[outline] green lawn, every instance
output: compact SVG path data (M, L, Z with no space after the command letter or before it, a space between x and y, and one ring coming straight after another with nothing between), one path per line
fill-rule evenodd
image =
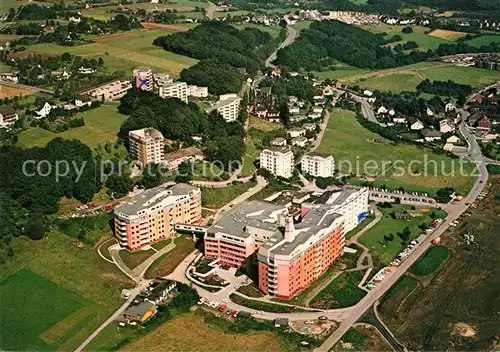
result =
M202 206L210 208L220 208L248 190L251 187L255 186L255 182L250 181L246 183L237 183L233 185L227 187L221 188L202 188Z
M128 267L132 269L139 265L155 253L155 251L151 249L146 251L142 250L134 252L130 252L126 250L121 250L119 254L122 259Z
M255 160L259 159L260 152L256 147L252 140L249 138L246 143L245 146L245 154L243 160L243 165L242 174L245 175L249 175L253 173L256 169L254 162Z
M220 181L226 178L230 177L224 173L215 163L203 162L196 162L193 167L193 180L199 180Z
M363 88L374 90L389 90L397 92L402 91L415 91L418 84L425 79L436 80L452 80L457 83L470 85L474 88L480 88L495 82L500 78L500 74L496 71L488 70L472 67L463 67L451 65L445 65L437 64L437 67L415 68L412 68L416 65L404 66L397 69L382 70L365 79L361 76L351 84L357 83Z
M374 25L363 26L362 28L369 31L373 33L387 33L386 38L389 38L396 34L400 35L403 39L401 43L411 41L415 41L419 46L418 50L425 51L429 49L436 49L440 44L449 43L453 43L453 41L431 36L425 33L426 32L431 30L429 28L417 26L412 26L413 32L408 34L402 33L403 26L401 26L382 24L378 24Z
M299 30L308 29L313 21L305 20L301 20L303 21L299 21L292 27L299 29Z
M105 104L98 108L90 110L80 114L76 114L75 117L83 117L85 122L85 126L70 129L60 133L54 133L38 127L29 129L19 134L19 145L26 147L45 146L48 142L55 138L59 137L72 140L77 139L93 148L103 145L107 142L116 140L118 132L122 122L126 120L127 116L123 115L118 112L116 104Z
M266 26L257 24L247 23L242 24L244 25L237 24L239 23L234 23L233 26L239 30L241 30L245 28L255 28L261 30L261 31L270 33L273 38L274 38L278 37L280 33L282 28L278 26Z
M145 278L151 279L149 278L162 277L171 274L180 263L194 250L195 242L193 242L192 238L188 238L185 236L181 236L174 239L176 246L174 249L155 260L145 273Z
M338 64L334 66L333 65L334 69L323 71L313 71L314 75L322 79L332 79L330 80L339 79L355 76L368 73L373 71L367 69L359 68L344 64Z
M388 264L405 248L402 244L402 240L397 234L402 232L407 226L411 232L408 242L418 237L423 232L417 227L423 223L430 225L433 219L429 216L431 212L423 213L423 217L414 217L409 220L399 220L395 219L390 215L396 212L405 212L412 208L407 205L395 205L391 208L381 208L383 216L380 222L363 234L358 241L370 249L380 260L384 264ZM446 215L443 211L433 208L432 211L436 213L436 217L444 218ZM390 236L391 233L394 237L392 241L385 241L384 236Z
M471 40L467 41L468 44L474 46L479 47L483 45L488 45L492 43L500 43L500 35L482 35Z
M423 276L427 276L431 274L438 269L441 264L447 259L450 254L450 250L446 247L440 245L431 247L425 254L425 255L418 260L411 269L411 272L416 275Z
M352 272L345 272L336 278L317 295L313 299L310 303L310 307L324 309L329 309L342 308L352 306L359 302L366 294L366 292L357 287L363 276L364 271L354 271Z
M73 350L122 304L119 293L123 287L133 287L132 283L113 265L102 260L91 246L79 246L77 240L61 233L51 232L43 240L33 241L23 238L13 238L14 257L5 257L6 263L0 266L1 317L0 334L0 344L3 350Z
M197 60L181 55L166 51L152 44L153 40L158 37L173 33L162 28L152 30L135 30L118 34L99 37L91 37L96 42L94 43L70 47L47 43L30 46L29 49L45 53L60 54L67 52L84 57L102 57L105 63L105 66L111 70L121 70L126 71L130 76L132 70L138 66L150 66L155 70L161 72L165 72L177 77L181 70L197 63Z
M214 12L214 17L217 18L223 18L228 16L229 14L231 17L240 16L245 16L249 14L250 12L246 10L238 10L234 11L220 11Z
M394 143L363 127L356 119L354 112L333 108L326 132L317 151L334 155L336 162L336 167L343 173L352 173L360 175L364 174L371 175L380 183L385 183L390 188L397 188L401 186L409 190L419 190L433 195L440 188L447 186L453 186L458 192L464 193L469 190L473 182L473 177L460 176L460 166L457 160L441 155L436 154L427 149L403 143L395 145ZM456 172L454 177L442 176L452 169ZM465 170L470 170L471 166L465 163ZM437 170L433 162L437 161ZM427 171L427 176L423 175Z

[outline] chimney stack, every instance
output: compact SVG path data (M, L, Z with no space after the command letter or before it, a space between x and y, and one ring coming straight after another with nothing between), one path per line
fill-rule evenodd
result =
M294 224L292 216L291 217L290 215L286 217L285 222L285 232L284 237L286 241L290 243L291 242L295 239L295 235L296 235Z

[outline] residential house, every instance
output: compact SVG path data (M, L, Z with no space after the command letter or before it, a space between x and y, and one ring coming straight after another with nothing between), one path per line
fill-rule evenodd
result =
M312 112L314 113L310 113L306 116L309 118L315 120L321 118L322 114L320 113L316 113Z
M370 103L375 103L376 101L376 97L370 97L366 100Z
M303 128L302 128L295 127L288 130L287 133L290 137L294 138L298 137L303 136L306 134L306 130Z
M45 102L37 104L34 117L36 119L41 119L46 117L49 115L52 108L52 107L49 103L45 101Z
M96 71L95 69L91 67L87 67L81 66L78 70L77 72L84 75L91 74L95 73Z
M420 120L416 119L412 122L411 121L410 128L412 130L421 130L425 127L423 123Z
M19 81L18 77L19 71L11 71L13 72L8 72L0 73L0 80L4 80L9 81L16 83L20 82Z
M426 128L421 131L421 133L426 141L428 142L432 142L436 141L441 140L442 133L439 131Z
M289 103L294 104L298 102L298 98L296 96L290 95L292 96L288 96L288 99Z
M275 123L280 122L280 115L279 111L275 110L272 110L267 113L267 121Z
M395 114L395 110L394 109L390 109L388 112L389 117L390 116L394 116Z
M453 111L457 108L456 107L453 103L450 102L446 104L445 107L445 112Z
M434 108L430 106L426 108L426 112L427 116L433 116L435 112Z
M455 132L455 127L452 122L446 119L445 120L441 120L439 124L440 126L440 132L444 134L447 133L451 133Z
M139 304L134 306L130 306L124 313L124 317L129 320L135 321L141 323L145 322L148 319L153 316L157 313L157 306L153 303L148 301L144 301Z
M274 139L269 143L273 146L283 147L287 145L287 143L286 139L281 137L278 137Z
M491 123L488 119L484 118L481 118L477 123L477 128L486 129L490 129L491 127Z
M323 108L318 106L314 107L313 106L312 112L316 114L322 114L323 112Z
M299 137L292 138L291 143L292 145L301 147L305 147L307 145L307 141L308 141L306 137L301 136Z
M82 96L77 96L75 99L75 106L79 108L85 106L91 106L92 104L92 99L87 95L80 95Z
M373 92L372 92L368 90L364 90L363 93L363 95L369 97L373 96Z
M387 114L389 110L384 107L385 106L380 106L377 111L377 114Z
M484 96L478 93L470 100L470 103L482 104L484 100Z
M392 119L395 124L406 124L407 122L407 118L405 117L396 117Z
M7 128L13 125L19 119L18 115L16 111L13 107L9 105L10 106L4 106L0 107L0 128Z
M316 124L311 123L307 123L302 126L306 131L307 131L311 132L316 130Z
M174 292L178 284L174 281L163 279L155 279L150 285L148 289L150 293L146 299L148 301L157 305L162 302L166 300L172 292Z
M449 143L454 144L459 142L460 140L460 138L455 135L454 135L447 138L446 143Z
M454 145L451 143L445 143L444 147L443 145L443 150L447 151L451 151L453 149Z
M300 108L297 106L291 106L287 107L289 108L289 113L293 115L299 114L300 112Z
M334 83L335 88L338 89L342 88L342 84L337 78Z
M334 95L335 91L330 85L327 85L327 86L323 88L323 95L326 96L330 96Z
M51 74L52 77L56 78L56 80L66 80L70 78L70 73L65 70L61 70L63 71L52 71Z

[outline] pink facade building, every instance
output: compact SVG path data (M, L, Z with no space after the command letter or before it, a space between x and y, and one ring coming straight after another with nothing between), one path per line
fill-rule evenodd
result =
M135 197L129 202L115 207L114 212L115 236L121 246L133 251L138 250L147 245L169 238L176 236L175 227L176 224L198 224L201 220L201 192L199 188L184 184L177 184L169 188L162 186L147 190Z

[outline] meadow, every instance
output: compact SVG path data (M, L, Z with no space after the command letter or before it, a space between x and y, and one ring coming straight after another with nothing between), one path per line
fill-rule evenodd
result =
M431 209L431 212L423 213L423 216L410 218L410 220L394 219L391 215L392 213L409 211L412 207L405 205L395 205L391 208L380 208L383 214L381 221L366 232L359 238L359 242L368 247L380 260L383 264L387 265L404 249L401 238L396 233L401 232L408 226L411 231L408 242L419 237L422 231L418 226L423 223L429 225L433 221L430 215L433 211L437 218L444 218L446 213L438 209ZM384 236L388 236L393 233L394 239L391 241L384 241Z
M473 177L460 176L458 161L447 156L436 154L425 148L402 143L396 144L365 128L357 120L354 112L340 109L332 109L326 132L317 151L334 155L337 167L343 173L370 174L380 183L386 183L389 188L403 187L408 190L419 190L433 195L438 189L449 186L453 187L460 192L467 192L472 185ZM396 175L393 163L397 159L405 171ZM452 167L456 173L455 177L443 176L444 171L449 172ZM415 175L423 172L426 165L428 175ZM471 170L471 166L465 164L465 170ZM437 169L433 164L433 160L438 164ZM422 164L416 167L415 163ZM371 165L376 162L376 167ZM409 163L414 161L413 165Z
M476 46L487 45L493 43L500 43L500 35L483 35L474 38L466 42L470 45Z
M85 126L73 128L60 133L56 133L37 127L27 129L19 134L19 145L26 147L43 147L51 140L58 137L71 140L76 139L92 148L96 148L110 142L116 141L118 132L122 122L126 120L127 116L123 115L118 112L116 104L110 103L102 105L98 108L86 111L80 114L76 114L75 117L83 117L85 122Z
M34 91L26 89L8 86L2 85L0 83L0 99L17 97L22 96L30 95L35 93ZM1 68L6 68L6 66L2 66Z
M219 208L223 206L240 195L247 191L251 187L255 186L255 182L250 181L245 183L238 182L234 184L227 187L221 188L202 188L202 206L209 208Z
M363 277L364 271L353 271L351 272L344 272L336 278L313 298L310 303L310 307L324 309L329 309L342 308L352 306L359 302L367 293L357 286Z
M419 276L427 276L431 274L440 267L440 266L449 256L451 252L448 248L444 246L438 245L430 248L425 254L425 255L418 260L411 269L412 273Z
M14 238L12 242L14 256L6 258L6 262L0 266L0 289L2 305L1 312L0 335L2 350L42 350L46 351L65 350L73 350L115 310L122 304L119 296L122 288L134 286L115 266L102 260L92 247L78 244L77 240L61 233L53 231L42 240L34 241L24 238Z
M163 50L163 49L152 44L153 40L160 36L168 35L174 32L170 30L160 29L145 30L147 29L142 29L122 33L90 38L96 42L93 43L70 47L47 43L30 46L28 50L33 50L41 53L54 54L61 54L65 52L84 57L91 58L103 58L106 68L112 71L125 71L128 76L132 74L132 70L138 66L150 66L154 71L168 73L177 78L182 70L199 62L194 59Z

